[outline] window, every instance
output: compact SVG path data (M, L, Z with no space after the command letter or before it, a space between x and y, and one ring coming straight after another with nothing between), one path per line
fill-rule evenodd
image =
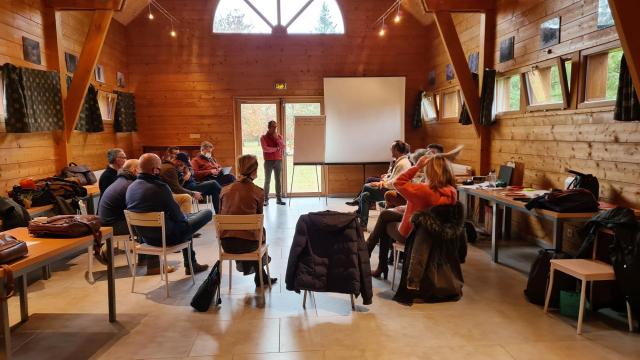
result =
M276 31L284 31L290 34L344 34L344 25L341 12L336 0L220 0L216 9L214 17L213 32L218 33L270 34Z
M436 103L435 99L433 95L426 95L422 97L421 108L421 116L423 121L427 121L432 122L437 120L437 116Z
M459 105L460 101L457 90L443 94L443 118L458 118L460 113L460 109Z
M504 77L496 79L496 112L500 113L520 110L521 84L521 78L520 74Z
M571 89L571 84L572 76L571 78L572 72L572 61L570 60L564 60L563 62L566 76L567 82L567 89L570 93Z
M585 91L584 98L585 102L608 101L613 101L616 99L619 79L620 64L623 51L619 48L607 51L593 54L586 56L586 72Z
M562 108L566 106L564 90L565 86L564 74L559 71L560 62L558 60L549 65L534 66L531 71L525 73L526 85L526 91L529 108L531 110L537 108Z

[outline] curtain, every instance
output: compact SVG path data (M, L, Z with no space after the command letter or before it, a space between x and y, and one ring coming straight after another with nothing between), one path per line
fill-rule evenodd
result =
M617 95L614 112L614 120L625 121L640 120L640 105L636 91L633 85L632 79L626 61L624 54L623 54L620 65L619 82Z
M98 105L97 91L91 83L88 88L75 130L92 133L104 131L104 127L100 109ZM72 79L71 77L67 76L67 85L70 89Z
M7 114L6 121L6 132L14 133L46 132L56 130L62 130L64 125L59 74L52 72L18 67L7 63L2 66L5 90Z
M115 132L131 132L137 130L135 103L135 97L133 93L120 92L116 92L117 96L114 124L114 128Z
M495 84L496 71L492 69L485 69L482 86L480 100L480 117L479 121L481 125L490 126L495 122L495 118L493 116L493 107ZM462 108L459 120L459 123L463 125L469 125L473 123L465 102ZM478 82L478 73L472 73L472 77L474 81Z
M422 127L423 126L422 111L422 101L425 93L424 91L420 91L417 96L416 103L412 123L414 129L418 129Z

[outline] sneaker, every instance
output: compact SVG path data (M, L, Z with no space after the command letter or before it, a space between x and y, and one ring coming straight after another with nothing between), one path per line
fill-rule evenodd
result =
M276 278L271 278L271 285L274 285L279 280ZM257 282L255 278L254 277L254 282L257 288L261 287L260 286L259 279ZM265 275L264 282L264 286L267 287L268 287L268 285L266 276Z
M275 202L279 205L286 205L286 202L285 202L280 199Z
M268 200L265 200L264 202L264 206L268 206L269 203Z
M386 203L384 200L382 201L377 202L377 204L378 208L382 209L386 209Z
M160 273L160 267L156 267L154 268L147 268L146 276L147 275L159 275ZM170 265L166 267L166 273L170 273L175 272L176 268Z
M208 269L209 265L205 264L202 264L194 263L193 266L194 271L196 274L204 271ZM189 266L187 266L189 265L185 266L185 274L187 275L191 275L191 272Z

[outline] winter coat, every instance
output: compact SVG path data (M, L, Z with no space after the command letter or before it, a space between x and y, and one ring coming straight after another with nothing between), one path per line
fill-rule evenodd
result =
M357 222L357 218L355 214L325 211L311 213L300 216L296 226L296 230L290 251L286 273L286 290L295 291L306 290L318 292L332 292L357 295L362 295L364 305L372 304L372 283L368 251L362 231Z
M435 302L457 300L462 296L463 277L461 267L467 252L466 233L464 225L463 206L458 202L454 205L441 205L435 206L428 210L415 213L412 217L414 228L405 245L406 262L403 268L400 284L394 300L405 303L412 303L414 298L420 298L426 302Z

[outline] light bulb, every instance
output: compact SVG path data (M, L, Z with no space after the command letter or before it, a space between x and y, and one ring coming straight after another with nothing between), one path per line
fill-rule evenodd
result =
M381 36L381 37L385 35L386 31L385 31L384 27L382 27L379 32L379 36Z
M148 16L149 19L152 20L154 19L154 15L151 13L149 13Z
M401 20L401 15L399 14L397 14L394 19L395 24L396 23L399 23Z
M172 37L176 37L177 35L176 31L172 29L170 33L170 34Z

